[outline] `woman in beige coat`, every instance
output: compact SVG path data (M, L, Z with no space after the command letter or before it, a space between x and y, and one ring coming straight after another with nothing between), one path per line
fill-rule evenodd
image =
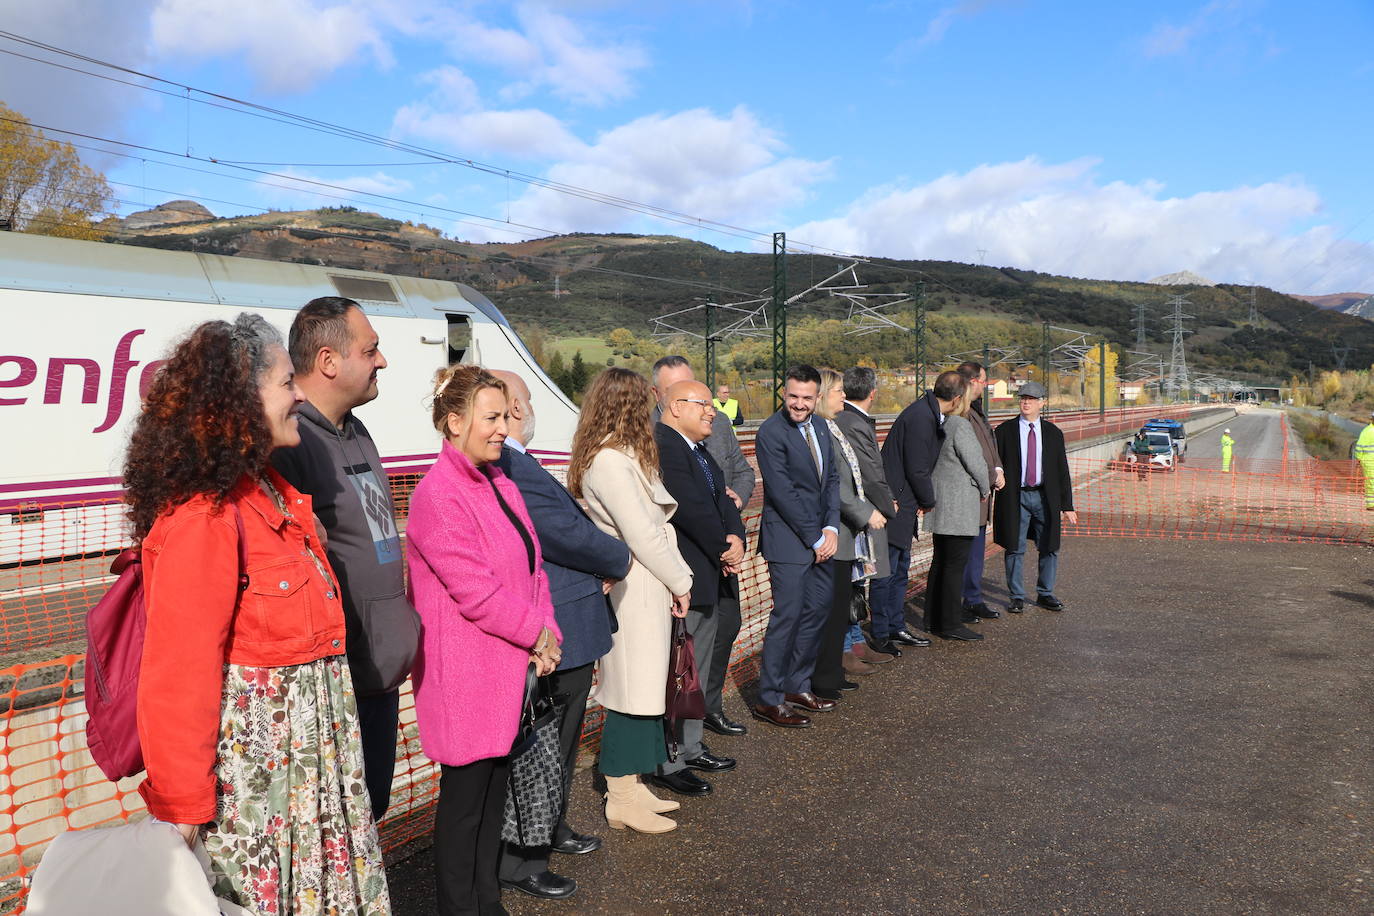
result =
M633 555L629 573L611 589L610 598L618 625L610 652L601 659L599 682L593 695L606 710L599 765L608 785L606 816L613 829L627 826L644 833L661 833L674 829L677 823L660 815L680 805L656 797L639 781L639 774L652 772L667 758L663 722L670 650L671 616L685 617L693 575L678 551L675 532L669 521L678 505L661 484L651 422L652 392L646 380L629 370L614 368L603 371L593 382L584 399L568 470L569 491L585 500L592 520L604 531L625 541Z

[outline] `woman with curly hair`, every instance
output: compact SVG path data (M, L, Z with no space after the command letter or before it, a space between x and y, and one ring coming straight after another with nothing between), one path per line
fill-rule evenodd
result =
M477 365L455 365L437 374L431 418L444 439L439 458L413 491L407 530L412 600L423 621L422 644L414 671L416 715L424 754L442 766L433 842L439 916L504 914L498 870L511 747L516 740L529 665L541 676L553 672L561 657L561 641L535 530L518 489L497 465L507 433L508 401L506 384Z
M675 532L669 521L678 506L660 480L658 452L651 425L652 391L646 379L626 369L610 368L598 375L584 396L568 469L568 486L573 495L584 498L591 518L603 530L626 542L633 556L630 571L609 593L618 624L611 651L601 659L600 678L593 695L606 710L598 767L607 779L606 817L611 828L629 827L642 833L663 833L676 828L676 822L660 815L680 807L676 802L656 798L638 778L653 771L667 759L663 718L670 649L671 617L686 617L693 575L678 550Z
M233 322L203 323L178 345L151 385L132 435L123 475L135 538L141 545L145 578L146 632L138 696L138 728L148 774L139 790L153 816L176 827L189 845L204 841L216 894L260 914L388 914L391 907L364 777L356 705L344 651L345 627L336 578L316 534L310 498L287 484L267 463L271 450L300 442L296 413L303 400L279 332L259 316L243 313Z

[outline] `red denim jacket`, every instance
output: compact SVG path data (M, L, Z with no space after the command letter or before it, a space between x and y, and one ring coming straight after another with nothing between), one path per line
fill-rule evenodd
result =
M345 623L336 581L326 581L308 553L309 545L329 570L327 559L315 533L311 500L269 468L268 476L285 500L290 517L284 516L254 478L246 477L231 491L222 511L216 512L207 496L197 496L159 517L142 544L147 610L147 627L138 696L138 726L148 776L139 789L151 813L171 823L204 823L214 819L216 808L216 765L224 664L263 667L291 666L345 653ZM248 584L240 589L238 529L233 506L242 514Z

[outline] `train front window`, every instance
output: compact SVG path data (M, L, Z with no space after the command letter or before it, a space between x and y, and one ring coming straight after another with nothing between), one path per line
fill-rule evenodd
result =
M473 361L470 355L472 348L472 327L468 316L450 314L446 316L448 324L447 345L448 365Z

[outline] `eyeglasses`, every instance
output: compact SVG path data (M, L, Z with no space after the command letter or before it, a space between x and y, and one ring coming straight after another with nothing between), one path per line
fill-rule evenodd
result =
M686 398L680 398L675 400L675 402L683 402L695 404L704 408L714 408L710 401L700 399Z

